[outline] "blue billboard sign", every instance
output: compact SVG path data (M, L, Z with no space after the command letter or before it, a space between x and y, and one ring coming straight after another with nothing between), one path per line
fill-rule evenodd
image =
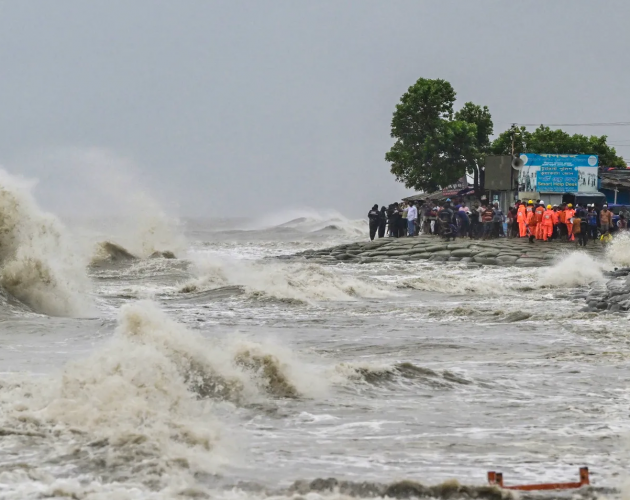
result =
M556 193L577 192L597 192L598 166L598 155L566 155L532 154L527 153L519 156L524 163L519 175L519 191L524 192Z

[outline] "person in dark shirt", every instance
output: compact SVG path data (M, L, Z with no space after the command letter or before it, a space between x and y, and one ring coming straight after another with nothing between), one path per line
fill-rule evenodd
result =
M440 225L440 234L444 237L448 239L455 238L454 216L454 212L450 205L450 200L447 200L443 208L439 211L438 216L439 221Z
M385 235L385 233L387 222L388 217L387 214L387 210L385 206L382 206L380 211L379 214L378 237L382 239Z
M594 241L598 240L598 215L593 205L589 205L587 209L586 217L587 225L588 237Z
M399 231L401 219L401 212L399 208L399 204L397 202L392 205L392 211L389 220L389 224L390 236L395 237L399 237Z
M368 213L369 229L370 240L373 241L376 235L379 226L379 222L380 214L376 203Z

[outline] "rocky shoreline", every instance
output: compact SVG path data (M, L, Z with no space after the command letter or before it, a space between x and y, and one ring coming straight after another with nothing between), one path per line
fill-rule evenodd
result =
M606 273L610 280L603 286L594 287L585 297L586 305L583 310L587 312L624 312L630 310L630 268L624 268Z
M319 250L309 250L287 257L291 259L298 258L322 264L332 264L343 262L366 264L388 261L416 261L425 260L435 262L463 262L477 265L532 267L543 267L551 264L559 253L576 249L576 245L565 242L546 242L536 241L531 245L527 239L510 239L476 240L460 239L448 242L436 236L421 235L417 237L405 238L384 238L369 242L356 242ZM589 254L600 254L603 247L598 243L593 243L585 249Z

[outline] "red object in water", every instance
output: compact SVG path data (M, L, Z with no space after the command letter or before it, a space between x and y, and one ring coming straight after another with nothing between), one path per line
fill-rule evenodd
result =
M505 489L530 491L539 490L575 489L584 486L590 485L589 472L588 467L583 467L579 469L580 482L534 484L525 485L505 486L503 482L503 473L491 471L487 473L489 485L495 485Z

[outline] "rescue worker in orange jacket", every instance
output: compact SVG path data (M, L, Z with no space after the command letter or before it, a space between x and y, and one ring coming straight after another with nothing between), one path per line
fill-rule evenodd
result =
M575 210L573 208L573 204L569 203L564 213L565 224L567 228L567 237L568 241L574 241L575 239L573 233L573 218L575 214Z
M546 209L543 214L542 219L542 223L540 224L542 236L544 241L549 241L553 235L554 223L554 212L551 205L547 205Z
M519 235L522 239L522 237L526 237L527 233L527 225L526 216L527 218L526 206L524 202L521 202L518 207L517 214L517 220L519 228Z
M567 209L566 204L561 204L558 211L559 220L558 229L558 236L561 238L565 236L566 234L565 213L566 207Z
M542 228L543 216L545 209L544 202L540 201L539 205L535 209L536 231L535 235L537 240L543 240L543 226Z
M529 200L526 210L526 217L527 227L529 231L529 238L531 244L535 237L535 229L536 223L534 207L534 202L531 200Z

